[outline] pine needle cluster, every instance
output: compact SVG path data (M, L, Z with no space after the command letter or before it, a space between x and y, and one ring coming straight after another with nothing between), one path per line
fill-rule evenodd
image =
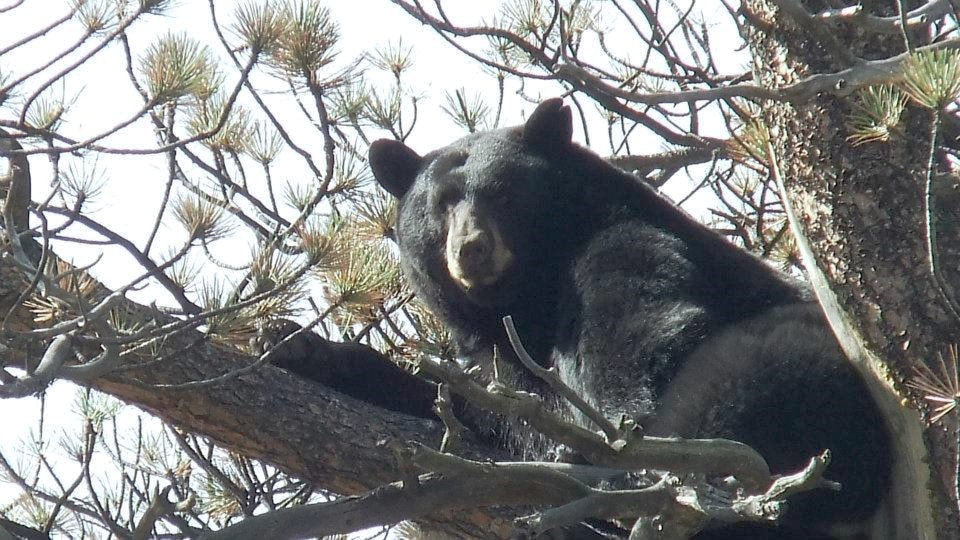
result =
M318 83L318 72L333 61L335 50L335 45L339 38L339 28L330 16L329 11L318 2L310 0L288 0L277 11L284 30L277 38L276 46L271 49L270 62L279 72L288 76L305 79L308 84Z
M514 33L524 38L534 38L541 39L545 37L547 27L553 18L551 12L552 4L541 0L514 0L504 4L501 10L500 24Z
M272 53L277 47L287 28L287 21L275 3L256 1L247 1L238 6L235 12L235 19L232 30L247 46L258 53L263 52Z
M736 161L743 163L759 161L765 166L768 160L767 153L767 147L770 140L770 130L760 118L750 118L745 121L737 131L734 137L730 138L727 144L729 155Z
M327 294L330 304L353 310L364 309L372 305L383 305L387 298L396 297L402 286L401 277L398 264L393 255L383 246L379 246L368 243L361 243L351 247L341 263L329 273L329 288Z
M233 225L227 221L223 208L196 196L184 196L175 202L173 208L173 214L176 220L182 224L188 233L190 241L202 240L208 243L229 236L234 229Z
M78 2L76 14L76 18L86 29L91 34L95 34L100 33L116 24L118 18L118 14L111 2L107 0L87 0L82 2Z
M224 483L210 476L206 476L200 488L202 504L201 510L209 515L214 520L222 525L234 518L242 515L243 510L236 496L227 489ZM224 467L222 463L218 463L218 468L222 474L226 475L233 485L242 485L241 477L228 467Z
M366 165L352 153L345 152L340 154L339 158L336 162L333 178L333 184L327 190L343 198L354 198L354 195L362 188L370 184L372 178Z
M218 78L216 64L208 48L184 34L168 33L150 46L141 61L141 71L146 81L147 90L154 105L161 104L191 95L196 96L210 95L215 91Z
M102 191L108 180L107 176L103 168L98 166L97 161L83 161L78 162L71 161L69 165L61 170L59 187L64 198L73 208L80 210L87 203L95 199Z
M112 398L105 394L86 389L76 393L73 409L80 413L83 418L89 422L99 431L99 427L106 421L116 416L124 404L116 399Z
M942 50L924 51L913 54L902 63L903 76L902 83L903 88L910 97L918 103L926 107L938 110L955 100L960 92L960 53L954 50L940 49Z
M50 295L45 295L38 292L34 293L24 303L33 315L34 321L42 325L49 325L76 316L80 311L77 303L87 306L94 305L98 299L98 284L89 274L58 258L49 261L44 273L61 289L76 298L76 302L68 302L63 299Z
M297 234L299 238L301 251L306 255L313 270L323 276L329 271L339 267L347 251L347 246L344 239L343 230L344 223L342 219L336 216L325 219L315 218L309 220L302 226L297 229Z
M393 233L393 225L396 221L397 209L396 200L381 189L375 189L355 199L353 209L354 218L351 229L362 239L369 242L379 242L391 237Z
M408 312L410 316L410 322L416 331L418 338L410 344L413 350L421 354L447 360L453 360L457 357L455 344L453 338L446 325L421 302L416 299L410 302Z
M209 137L203 139L203 144L212 149L237 154L245 152L249 147L250 139L254 132L252 121L248 110L235 104L227 111L227 102L222 93L216 92L211 95L200 99L192 109L188 122L188 130L191 136L212 133ZM219 130L214 131L219 124L224 114L229 114Z
M190 290L193 284L200 274L201 266L195 261L186 257L179 257L165 272L172 282L184 290ZM172 257L165 257L164 260L168 260Z
M399 125L401 116L402 96L398 88L394 88L389 91L376 93L370 96L366 102L365 115L371 122L378 126L386 128Z
M139 4L139 10L143 13L158 15L163 14L176 0L133 0Z
M444 112L452 118L455 123L471 133L490 127L486 121L490 108L479 93L468 95L467 90L461 88L451 92L445 92L445 104L441 106Z
M295 292L298 287L298 275L300 271L300 266L295 258L284 255L272 248L266 248L253 255L249 270L249 284L246 288L245 295L247 297L271 291L279 287L284 288L280 294L287 296L280 302L287 303L293 303L292 295L296 296L300 292Z
M933 409L933 414L930 419L930 424L935 424L960 406L960 371L958 371L958 346L954 344L947 348L946 354L939 353L937 369L935 370L924 364L919 364L915 369L916 373L914 377L908 381L907 385L921 392Z
M67 104L61 95L56 97L48 95L44 95L33 102L27 112L25 119L27 124L32 127L41 130L45 130L56 131L62 127L63 120L68 108Z
M258 320L256 308L237 308L237 299L234 293L235 287L227 283L224 279L216 277L200 282L197 294L199 298L199 304L205 312L215 312L206 318L206 331L207 335L218 341L240 347L245 346L256 333Z
M846 139L855 145L860 145L875 141L887 141L897 132L901 117L908 100L908 96L895 87L885 85L869 87L858 92L853 103L853 110L849 119L849 126L852 133Z
M283 147L283 142L279 134L274 130L258 122L256 122L249 136L245 138L246 142L245 152L262 165L268 165L276 159Z
M386 46L376 49L368 55L368 60L376 67L393 74L395 79L399 80L402 73L412 67L413 63L413 51L411 46L404 46L402 39L395 42L390 42Z
M356 83L340 85L332 92L329 109L332 120L338 123L359 124L360 120L365 117L365 112L372 93L361 78Z

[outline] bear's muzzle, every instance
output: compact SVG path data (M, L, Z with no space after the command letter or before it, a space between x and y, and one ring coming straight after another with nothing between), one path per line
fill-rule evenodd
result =
M500 279L514 257L503 241L501 234L495 225L487 225L477 212L474 206L463 201L449 210L447 217L447 236L445 250L445 257L449 273L455 282L464 289L468 291L477 287L492 285Z

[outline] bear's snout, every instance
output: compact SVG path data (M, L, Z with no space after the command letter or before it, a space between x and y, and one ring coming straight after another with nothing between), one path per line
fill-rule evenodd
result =
M460 241L458 246L454 246L455 253L462 269L468 274L481 274L489 261L490 255L493 251L492 247L493 241L492 235L482 230L476 230L467 236L459 239L454 239L454 242Z
M467 290L483 285L490 285L496 282L502 275L512 259L512 254L505 245L495 225L486 223L478 214L472 205L461 203L450 209L447 218L447 236L445 256L450 275L460 286Z

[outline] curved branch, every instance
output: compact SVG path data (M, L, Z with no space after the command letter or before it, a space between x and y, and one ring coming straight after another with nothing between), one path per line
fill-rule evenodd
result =
M556 75L595 89L608 96L634 103L649 105L723 100L733 97L796 103L805 102L821 94L828 94L840 97L847 96L864 87L893 82L899 78L901 64L910 54L903 53L890 58L872 61L865 61L843 70L829 74L816 74L796 83L776 89L772 89L752 84L739 84L714 88L666 92L636 93L610 85L581 67L571 64L561 64L556 67ZM960 48L960 38L955 38L916 49L922 51Z

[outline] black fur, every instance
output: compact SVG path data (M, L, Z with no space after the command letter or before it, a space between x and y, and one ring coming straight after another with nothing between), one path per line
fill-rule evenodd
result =
M888 432L864 385L843 357L817 308L805 289L695 221L646 186L570 140L570 112L558 99L542 103L524 126L471 135L422 157L397 141L376 141L370 148L370 162L379 182L400 199L396 234L404 270L416 292L451 329L463 355L484 366L494 346L512 359L500 318L512 314L524 344L536 360L556 366L565 380L612 419L624 412L642 420L649 434L695 437L723 436L751 444L765 456L775 473L796 472L814 455L829 447L834 458L826 476L843 484L842 494L818 490L796 497L785 526L815 531L869 517L887 488L890 462ZM451 277L445 254L447 216L453 206L474 212L486 233L499 235L513 259L498 281L464 288ZM511 370L509 382L552 396L520 369ZM514 445L530 446L523 430L503 429Z
M306 331L281 344L282 340L302 327L296 323L288 320L278 319L265 324L251 344L253 349L261 354L271 348L280 347L271 354L271 363L304 378L317 382L360 400L385 408L424 418L436 419L433 409L436 387L433 383L413 375L374 349L359 343L330 341L313 332Z

